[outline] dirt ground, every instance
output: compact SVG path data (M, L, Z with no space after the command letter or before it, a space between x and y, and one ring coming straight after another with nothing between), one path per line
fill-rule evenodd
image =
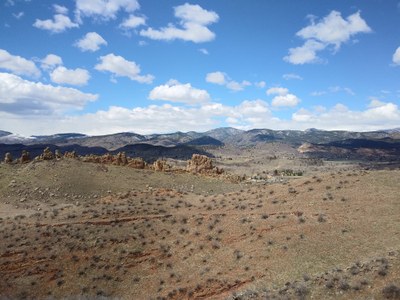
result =
M400 197L399 170L363 170L346 163L324 168L305 166L296 161L305 171L303 176L287 177L283 182L248 182L234 183L221 178L179 173L167 173L79 162L75 160L64 159L59 161L32 162L24 165L0 165L0 299L255 299L400 299ZM259 171L276 169L279 161L271 158L272 164L265 163ZM238 156L231 160L225 155L218 164L238 164ZM290 155L279 163L291 160ZM250 166L256 168L257 161Z

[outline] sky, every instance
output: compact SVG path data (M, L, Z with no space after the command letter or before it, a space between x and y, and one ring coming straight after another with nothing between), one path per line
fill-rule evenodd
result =
M201 132L220 127L232 127L246 130L256 128L304 130L310 128L337 130L368 131L400 127L400 0L205 0L199 1L119 0L0 0L0 129L24 136L74 132L92 135L132 132L143 134L196 131Z

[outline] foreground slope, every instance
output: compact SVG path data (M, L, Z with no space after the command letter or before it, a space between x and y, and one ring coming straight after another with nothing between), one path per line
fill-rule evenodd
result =
M185 174L164 173L113 166L105 166L64 159L23 165L0 165L0 215L1 219L0 268L0 296L14 298L62 298L68 296L102 296L127 299L249 298L282 297L306 298L379 299L385 297L384 288L393 283L399 286L400 272L400 200L399 171L346 171L294 179L288 182L265 185L232 184L219 179Z

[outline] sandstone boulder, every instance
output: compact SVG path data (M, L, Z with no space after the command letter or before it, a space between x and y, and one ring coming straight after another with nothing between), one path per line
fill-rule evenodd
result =
M133 158L135 159L130 159L128 165L129 167L137 169L144 169L146 166L146 162L141 158Z
M197 174L197 173L202 174L219 174L223 173L223 170L213 166L213 164L212 159L204 155L194 154L193 154L191 159L187 161L187 166L186 170L189 172Z
M126 156L125 152L119 152L113 159L113 164L118 165L126 165L128 164L128 160Z
M169 171L171 168L170 164L169 166L167 162L168 161L157 159L153 164L152 168L156 171Z

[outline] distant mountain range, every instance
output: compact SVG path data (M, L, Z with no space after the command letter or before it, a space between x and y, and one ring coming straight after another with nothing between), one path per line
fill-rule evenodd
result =
M237 146L249 146L264 142L280 141L294 145L300 145L305 142L317 144L322 144L351 139L357 139L378 140L387 138L394 139L400 139L400 128L386 130L366 132L338 131L329 131L314 129L309 129L304 131L296 130L284 130L254 129L246 131L233 128L226 127L215 129L201 133L191 131L186 133L180 132L165 134L158 134L144 135L128 132L96 136L92 136L76 133L66 133L50 135L37 135L28 137L24 137L5 131L0 131L0 144L8 144L21 143L25 145L40 144L51 144L59 146L74 145L78 145L92 147L96 146L105 148L111 151L127 145L140 144L148 144L158 146L171 147L179 145L212 146L222 146L226 144L231 144Z
M284 143L296 148L306 143L315 146L303 148L309 152L313 149L324 149L325 154L331 147L348 150L361 148L376 149L390 149L392 154L397 152L400 147L400 128L385 130L366 132L338 131L329 131L314 129L309 129L304 131L296 130L284 130L254 129L246 131L228 127L211 130L203 133L195 132L178 132L166 134L158 134L144 135L128 132L97 136L89 136L77 133L66 133L50 135L40 135L28 137L24 137L5 131L0 131L0 158L8 151L15 155L19 155L23 149L30 151L32 156L39 155L46 146L63 151L70 151L75 150L78 154L83 155L90 153L97 154L112 153L124 151L130 156L140 156L152 160L158 157L166 157L186 159L194 153L200 153L207 154L207 148L230 146L244 148L266 143L277 142Z

